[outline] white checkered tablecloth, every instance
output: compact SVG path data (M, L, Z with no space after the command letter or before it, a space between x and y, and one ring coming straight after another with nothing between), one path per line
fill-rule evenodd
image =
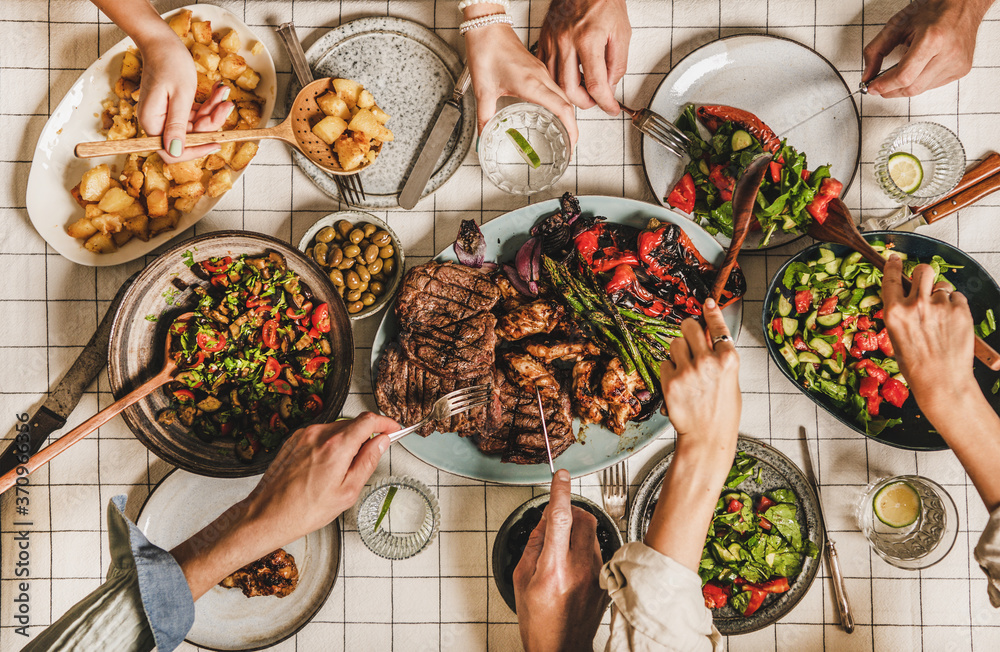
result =
M765 254L746 252L741 259L749 284L739 345L744 403L742 432L771 443L801 464L799 433L803 427L820 453L817 463L832 534L837 542L858 627L849 637L839 629L825 568L801 603L776 626L727 640L728 650L1000 650L1000 613L989 606L985 580L971 556L987 513L952 452L917 454L883 446L850 432L795 389L768 359L759 323L766 282L787 257L804 246L803 241ZM24 191L35 142L51 110L84 69L124 35L86 0L4 0L0 6L0 295L0 434L11 438L17 413L34 412L86 343L120 284L145 261L101 269L76 266L49 249L29 224ZM342 573L325 608L300 633L274 650L514 650L520 646L516 619L502 601L491 579L490 552L497 528L515 507L541 490L472 482L431 468L394 446L375 475L409 474L429 484L441 502L441 532L429 549L411 560L390 563L369 553L358 537L352 512L346 514ZM101 583L109 565L104 511L111 495L128 494L130 518L170 466L149 453L117 418L31 477L31 634L36 633ZM861 49L905 0L628 0L633 32L628 73L620 86L624 101L642 107L672 64L700 45L729 34L752 32L786 36L811 46L833 61L853 87L861 76ZM995 7L980 30L974 70L961 81L908 101L860 97L863 120L862 169L846 203L865 217L890 206L872 178L875 149L890 130L916 117L944 124L959 133L971 162L1000 147L996 94L1000 84L1000 8ZM943 562L921 573L898 570L874 556L855 524L853 510L864 486L878 477L918 472L945 486L958 505L962 527L954 548ZM296 241L317 218L339 208L292 165L286 148L265 144L244 178L197 227L177 239L217 229L242 228ZM280 99L290 75L290 65L270 26L293 19L307 47L329 28L354 18L376 14L408 17L428 26L462 52L455 0L319 1L216 0L254 28L277 61ZM494 189L471 151L455 177L413 211L375 211L400 233L410 264L422 263L450 243L462 218L486 222L529 201ZM580 146L567 173L544 200L565 191L653 200L641 167L638 134L626 123L595 110L580 111ZM1000 231L994 225L1000 195L921 231L960 246L1000 277ZM16 549L12 491L3 499L0 571L0 652L19 650L27 641L13 632ZM368 364L377 318L356 323L357 369L345 415L373 408ZM517 33L528 42L536 40L547 2L513 0ZM671 431L627 462L633 488L672 444ZM66 429L113 402L104 373L85 394ZM575 491L600 501L597 476L574 480ZM161 12L186 4L184 0L155 2ZM603 649L606 626L596 642Z

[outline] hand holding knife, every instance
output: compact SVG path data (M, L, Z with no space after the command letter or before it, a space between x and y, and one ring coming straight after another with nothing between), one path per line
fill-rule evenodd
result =
M542 399L538 385L535 386L539 409L539 414L548 457L548 461L552 475L554 476L555 472L550 443L549 436L548 436Z

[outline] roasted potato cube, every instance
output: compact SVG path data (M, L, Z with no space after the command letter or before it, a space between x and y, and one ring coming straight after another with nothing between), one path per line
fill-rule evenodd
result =
M239 34L234 30L230 29L226 35L219 41L219 46L222 51L228 53L236 53L240 50L241 44Z
M224 78L231 79L237 79L247 70L247 64L244 58L237 54L227 54L220 62L218 68L219 72Z
M189 10L184 10L169 19L168 24L178 37L183 37L189 34L192 23L192 12Z
M144 195L150 196L154 191L159 190L165 193L170 188L170 182L163 173L162 162L157 156L156 158L159 164L151 163L152 157L145 162L143 167L144 175Z
M375 149L371 149L366 153L365 157L369 163L374 163L378 155L378 153Z
M148 214L152 217L159 217L167 214L169 206L166 191L162 189L155 189L146 196L146 203Z
M255 55L259 55L264 49L263 44L259 41L255 41L250 49L251 54Z
M378 121L382 124L385 125L390 118L391 117L376 105L369 109Z
M134 106L130 99L123 98L119 100L118 114L124 119L130 120L135 117Z
M98 254L109 253L116 251L117 247L111 237L103 233L95 233L84 243L84 247L88 250Z
M198 181L192 181L171 187L167 194L171 198L197 199L205 194L205 186L200 182L201 174L199 169Z
M226 165L226 161L216 153L215 153L208 156L205 160L205 169L211 171L219 170Z
M83 174L79 188L80 195L84 200L93 202L100 201L101 199L111 186L110 170L107 164L101 164Z
M162 232L170 230L176 227L178 220L168 215L159 217L151 218L148 223L148 227L150 236L155 236Z
M114 241L115 245L119 247L123 245L131 239L133 235L130 231L122 230L122 231L112 234L112 240Z
M121 99L130 98L135 91L140 87L136 82L120 77L116 82L113 91L116 96Z
M132 82L139 82L141 74L141 63L137 55L130 51L126 51L122 62L121 71L121 77Z
M108 234L116 233L122 230L123 224L120 215L113 213L106 213L91 220L92 223L101 233Z
M205 102L208 98L215 82L211 79L207 73L203 72L197 72L197 81L195 99L196 102Z
M239 86L237 80L230 80L223 78L221 81L222 84L230 88L229 100L235 103L242 102L257 102L263 104L263 100L255 94ZM246 76L248 73L246 70L242 76ZM248 66L248 71L250 70Z
M316 99L318 105L325 115L338 117L346 121L350 119L350 110L345 101L341 97L331 92L323 94Z
M71 195L78 204L82 207L85 207L91 203L83 199L80 193L80 184L75 185L70 191Z
M200 197L193 197L189 198L186 197L182 198L178 198L174 203L174 208L183 213L187 213L193 210Z
M108 131L107 140L124 140L136 136L137 131L136 126L132 120L123 118L120 114L113 117L113 125Z
M87 239L99 231L93 224L90 219L83 217L71 224L66 230L68 235L74 238L83 239Z
M230 163L236 151L237 143L230 141L221 144L221 149L215 154L222 158L225 163ZM233 114L236 114L235 109Z
M134 202L122 210L119 214L122 220L126 220L126 221L135 217L146 213L146 209L139 200Z
M172 179L176 184L185 184L192 181L200 180L201 176L201 171L198 159L175 163L170 163L165 166L165 174L168 179Z
M125 229L143 241L148 241L150 236L149 231L149 220L148 216L144 214L141 214L129 219L125 223Z
M257 152L258 144L252 141L249 141L242 144L238 149L229 162L230 167L235 170L241 170L246 167Z
M195 63L202 66L206 72L217 70L221 60L218 54L214 53L206 46L200 43L196 43L191 48L191 54Z
M250 91L256 88L259 83L260 79L259 75L254 70L248 66L242 74L234 80L235 84L247 91Z
M218 197L232 188L232 175L230 170L224 168L219 170L212 176L207 185L207 190L206 194L210 197Z
M103 196L98 204L99 208L106 213L117 213L122 211L135 201L133 197L120 188L110 188Z
M207 46L212 43L212 31L210 21L195 21L191 23L190 31L196 42Z
M235 129L240 120L238 108L234 107L233 109L227 117L223 125L222 130L227 131Z
M88 219L92 219L104 213L99 207L97 203L94 203L86 205L85 210L85 217Z
M371 93L367 90L362 90L358 97L357 106L361 108L365 108L369 109L375 105L374 99Z
M240 108L238 112L242 122L246 123L249 128L257 128L260 124L260 120L261 118L259 109L256 104L251 104L244 108Z
M333 116L326 116L312 127L312 132L327 144L332 145L345 131L349 125L341 118Z
M344 170L350 170L362 165L365 161L365 155L369 149L368 145L368 141L362 133L352 134L345 133L337 139L333 146L339 162L341 166Z
M121 179L124 185L126 192L131 196L135 198L139 198L143 186L144 176L140 170L134 170L123 174Z
M349 107L353 107L357 104L359 96L364 87L356 81L338 78L333 80L332 83L336 91L337 95L341 97L346 102Z
M349 123L348 128L352 131L360 131L370 138L385 142L393 140L393 134L375 118L374 114L367 109L360 109Z

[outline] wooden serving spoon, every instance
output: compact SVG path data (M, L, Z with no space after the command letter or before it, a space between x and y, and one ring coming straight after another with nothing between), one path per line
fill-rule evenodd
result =
M860 233L848 208L838 197L828 203L828 217L822 224L813 221L807 232L812 237L819 240L848 246L861 254L863 258L881 271L884 270L886 259L876 251ZM1000 354L977 335L975 343L975 357L992 370L1000 371ZM912 285L908 276L902 275L902 284L904 291L908 293Z
M718 303L749 230L750 223L759 189L773 155L768 152L763 152L755 157L744 169L736 183L733 198L733 236L723 264L718 273L710 296Z
M19 476L30 474L47 463L113 418L126 408L132 405L174 379L178 367L171 355L171 338L168 333L165 351L165 363L158 374L89 419L30 457L26 462L0 477L0 494L14 486ZM195 313L189 312L179 316L173 323L188 321ZM21 468L27 469L25 472L19 472Z
M331 147L312 132L313 125L325 116L315 99L327 92L335 92L331 77L316 80L302 88L293 101L287 118L281 124L268 128L191 133L185 137L185 146L216 143L252 141L264 139L278 139L298 150L312 162L328 173L345 176L356 174L370 165L370 161L348 171L343 170ZM162 148L162 139L158 136L121 140L78 143L74 151L77 157L85 158L155 151ZM379 152L381 143L372 148Z

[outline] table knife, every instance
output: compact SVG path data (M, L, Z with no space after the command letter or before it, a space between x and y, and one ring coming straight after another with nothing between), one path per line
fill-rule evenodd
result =
M894 68L895 65L881 72L873 79L869 82L860 82L858 89L853 92L830 104L792 126L781 131L782 138L789 132L794 130L818 116L836 106L852 98L856 95L868 95L868 85L873 81L884 75Z
M14 438L0 456L0 476L3 476L39 450L49 435L65 426L67 419L78 403L83 393L107 364L110 335L112 323L125 293L138 273L136 273L123 284L116 294L95 333L76 360L40 407L27 422L30 428L27 442Z
M422 149L398 198L398 204L405 209L412 209L419 200L428 181L434 171L434 167L441 153L449 141L463 113L461 102L471 83L471 77L468 65L466 65L458 79L454 89L452 98L444 103L427 140Z
M805 450L804 458L807 472L817 497L817 506L826 536L825 551L834 588L837 606L840 616L840 622L845 632L849 634L854 631L855 625L835 544L831 537L828 525L825 519L825 511L823 507L819 484L813 467L808 439L803 433L803 443Z
M539 409L540 418L544 437L550 470L554 477L555 472L550 443L545 420L543 404L539 388L535 386Z
M991 153L986 159L966 172L957 185L939 201L928 206L916 207L905 206L885 217L876 217L865 220L861 227L865 231L898 229L912 232L918 227L932 223L976 202L1000 188L1000 154Z

